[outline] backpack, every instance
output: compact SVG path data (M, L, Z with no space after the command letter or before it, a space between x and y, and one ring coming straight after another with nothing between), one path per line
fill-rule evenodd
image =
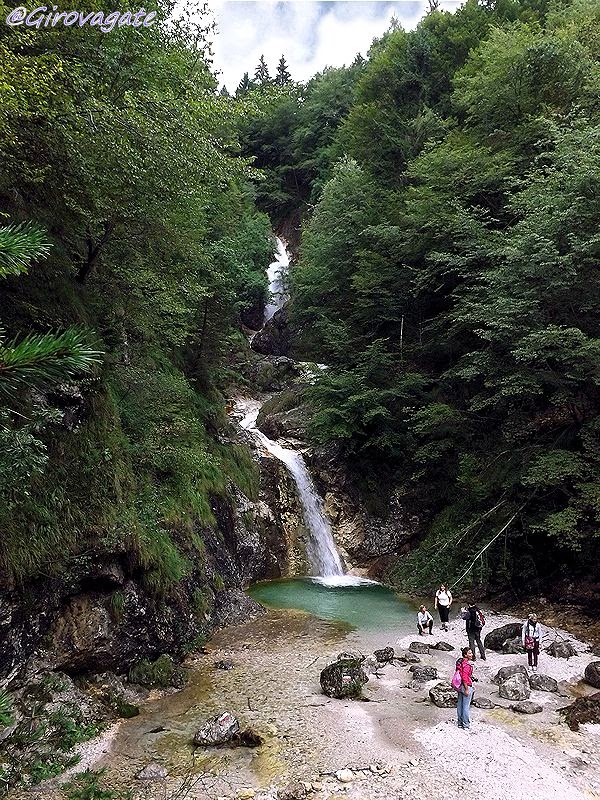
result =
M462 675L460 669L457 668L452 679L451 684L456 691L460 691L462 683Z
M477 609L475 615L475 627L480 629L484 627L485 623L485 617L483 613L480 609Z

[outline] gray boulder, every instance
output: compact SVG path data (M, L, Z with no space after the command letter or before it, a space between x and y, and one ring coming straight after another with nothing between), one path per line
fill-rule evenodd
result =
M533 673L529 678L530 688L534 690L554 693L558 693L558 682L552 677L543 674Z
M590 663L586 666L584 674L584 678L585 682L594 687L600 689L600 661L595 661Z
M522 627L522 623L510 623L491 631L485 636L484 643L485 648L493 650L500 653L504 644L507 640L516 638L521 636Z
M523 700L527 700L530 696L530 688L527 675L521 673L517 673L512 675L502 682L499 687L499 695L505 699L518 701Z
M429 696L432 702L439 708L453 708L457 706L458 700L458 693L448 682L440 682L429 690Z
M166 768L154 762L152 762L145 767L139 772L137 773L136 778L140 780L164 780L169 776Z
M502 667L491 680L493 684L499 685L509 678L516 674L523 674L527 679L528 675L527 669L521 665L513 665Z
M428 654L430 651L430 646L424 642L413 641L409 646L409 651L414 653L423 654Z
M475 697L472 702L472 705L480 709L490 709L494 708L494 704L492 700L488 698L484 697Z
M207 721L196 733L193 740L194 745L206 747L223 745L231 741L241 728L238 719L230 712L226 711Z
M437 668L430 666L415 665L411 666L409 671L413 673L413 678L418 681L424 682L437 679L438 677Z
M440 641L433 645L432 648L433 649L440 651L451 651L455 649L452 645L446 642L442 641Z
M394 647L387 647L379 650L375 650L373 654L379 663L384 664L391 662L395 656Z
M502 654L521 654L525 652L525 649L522 643L521 637L519 636L512 639L507 639L503 644L501 650Z
M320 675L320 683L323 693L330 697L339 699L346 698L357 698L361 695L363 685L367 683L369 679L363 667L364 657L356 658L341 659L325 667Z
M544 710L542 706L532 701L526 700L511 705L510 709L515 712L525 714L533 714L540 713Z
M407 651L400 656L398 660L402 661L402 662L411 664L420 663L421 660L417 654Z
M554 657L561 658L569 658L578 654L577 652L570 642L566 641L555 641L546 648L546 653Z

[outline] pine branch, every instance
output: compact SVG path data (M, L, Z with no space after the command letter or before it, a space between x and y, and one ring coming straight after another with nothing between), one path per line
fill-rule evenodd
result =
M18 275L26 272L32 260L45 257L50 249L50 245L43 230L27 223L18 225L11 225L4 227L0 227L0 279L12 275Z
M19 341L14 340L8 344L0 344L0 393L11 396L25 387L41 387L67 380L79 373L89 373L95 364L100 363L102 352L94 349L89 333L81 329L73 328L59 334L48 333L44 334L34 333L29 334Z

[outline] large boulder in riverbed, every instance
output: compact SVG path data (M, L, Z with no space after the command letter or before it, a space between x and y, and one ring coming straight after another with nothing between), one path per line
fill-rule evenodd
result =
M520 654L525 653L525 649L522 643L522 640L520 636L518 636L512 639L508 639L503 643L501 651L504 654Z
M522 624L517 622L507 624L491 631L485 636L484 643L485 648L493 650L500 653L505 642L521 636Z
M197 732L194 737L194 745L206 747L223 745L231 741L240 730L239 720L230 712L226 711L207 721Z
M530 688L534 690L554 693L558 693L558 682L553 678L549 676L537 673L533 673L529 678Z
M407 651L397 658L399 659L397 660L407 663L413 664L420 663L421 659L414 652Z
M527 679L528 675L526 667L519 665L513 665L502 667L491 680L493 684L499 685L509 678L516 674L523 674Z
M426 682L430 680L434 680L438 678L437 668L431 666L417 665L411 666L409 671L413 673L414 680L422 682Z
M488 698L475 696L472 702L473 706L480 709L486 709L488 710L494 708L494 704L492 700Z
M532 701L526 700L511 705L510 709L515 712L525 714L531 714L540 713L544 710L542 706Z
M394 647L386 647L379 650L375 650L373 654L377 661L382 664L386 664L392 661L395 657Z
M439 641L430 648L440 651L451 651L455 649L452 645L448 643L443 641Z
M505 699L518 701L530 699L530 689L528 676L521 673L517 673L512 675L502 682L499 687L499 695Z
M429 690L429 696L432 702L439 708L452 708L457 706L458 700L458 692L448 683L443 681L438 683Z
M595 661L587 664L584 674L584 678L585 682L594 687L600 689L600 661Z
M330 697L339 699L346 698L357 698L361 695L363 685L367 683L369 679L363 667L364 657L352 658L340 659L324 668L320 675L320 683L323 693Z
M554 657L561 658L569 658L578 654L577 652L571 643L567 641L555 641L546 648L546 653Z
M413 641L409 646L409 651L414 653L423 654L429 654L430 650L430 646L424 642Z

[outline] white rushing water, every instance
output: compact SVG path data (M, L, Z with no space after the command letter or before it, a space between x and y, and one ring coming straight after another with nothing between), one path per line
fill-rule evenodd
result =
M289 297L286 292L286 281L289 270L289 266L290 260L283 241L277 237L277 248L275 259L269 266L267 270L267 275L269 284L270 302L265 307L263 324L272 318L277 311L281 309Z
M293 449L283 447L263 434L256 426L260 403L246 404L247 413L240 422L241 426L252 433L267 451L284 463L296 484L308 533L307 554L310 565L316 576L326 577L337 576L344 576L344 570L332 536L331 528L323 509L322 501L314 485L302 455Z
M265 436L257 427L256 423L261 404L259 401L239 400L236 404L236 411L242 427L252 433L265 450L285 464L296 485L308 534L307 555L311 568L316 579L326 581L338 581L334 585L341 585L346 580L350 583L359 580L349 576L344 576L344 569L333 538L329 522L324 512L322 500L315 487L305 462L301 454L295 450L281 445ZM276 259L270 265L267 272L271 302L266 306L263 325L284 305L288 298L285 290L290 260L283 241L277 237L277 248ZM315 365L319 369L325 368L324 365Z

